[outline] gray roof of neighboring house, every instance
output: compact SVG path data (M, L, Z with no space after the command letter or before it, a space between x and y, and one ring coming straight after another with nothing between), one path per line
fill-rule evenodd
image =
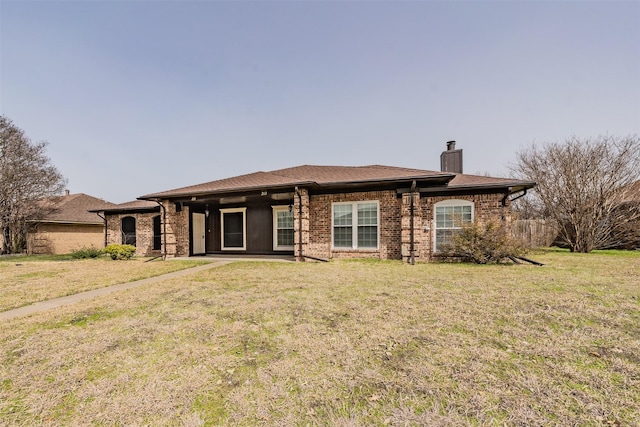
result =
M73 223L103 224L103 220L95 213L95 210L106 208L114 205L104 200L81 193L77 193L48 199L41 204L50 208L50 212L34 220L38 222Z
M264 189L300 186L337 187L343 185L363 185L379 183L406 182L413 180L419 180L447 185L448 189L486 188L491 187L516 187L529 188L534 187L534 183L511 179L450 173L380 165L358 166L331 166L304 165L295 167L282 169L269 172L258 172L145 195L139 199L157 199L177 197L185 197L197 195L228 193Z
M160 211L160 206L156 202L144 200L135 200L133 201L127 202L119 204L112 204L103 208L97 209L92 210L92 212L108 212L112 213L117 212L127 212L132 211L141 212L145 212Z

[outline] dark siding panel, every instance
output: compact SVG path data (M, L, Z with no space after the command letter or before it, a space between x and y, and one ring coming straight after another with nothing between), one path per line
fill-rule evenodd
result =
M273 252L272 209L270 205L264 206L250 206L247 210L247 253L252 253L261 254Z
M210 214L206 221L206 248L207 252L213 252L220 251L221 246L220 227L220 213L217 209L215 210L210 210Z

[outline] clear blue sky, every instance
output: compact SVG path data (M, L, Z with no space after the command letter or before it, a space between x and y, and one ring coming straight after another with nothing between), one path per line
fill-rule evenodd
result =
M562 140L571 135L583 136L640 134L640 1L539 2L321 1L26 1L0 0L0 113L6 115L34 141L49 141L48 155L69 181L69 189L120 203L149 193L241 174L305 164L346 165L381 164L439 170L439 156L447 140L454 139L464 151L465 172L506 176L518 150L535 142Z

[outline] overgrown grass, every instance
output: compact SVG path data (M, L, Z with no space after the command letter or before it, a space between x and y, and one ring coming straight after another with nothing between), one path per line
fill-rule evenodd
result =
M547 265L487 266L441 263L407 265L399 262L263 263L235 263L184 278L160 283L7 323L0 331L0 419L8 425L338 425L427 425L431 426L504 425L639 425L640 398L640 254L573 254L544 251L531 256Z
M44 300L73 294L89 290L159 275L203 264L203 261L193 261L173 260L169 262L148 262L143 258L126 261L113 261L105 257L96 259L72 260L62 256L28 257L12 257L13 262L7 262L6 257L0 264L0 312Z

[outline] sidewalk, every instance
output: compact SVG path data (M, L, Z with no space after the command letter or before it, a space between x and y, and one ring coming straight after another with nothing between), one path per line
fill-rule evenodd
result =
M144 285L184 276L228 264L232 262L231 260L218 260L205 265L195 267L145 279L111 286L53 299L38 302L25 306L16 309L0 312L0 321L7 320L36 313L45 311L54 308L74 304L84 300L106 295L119 291L138 287Z

